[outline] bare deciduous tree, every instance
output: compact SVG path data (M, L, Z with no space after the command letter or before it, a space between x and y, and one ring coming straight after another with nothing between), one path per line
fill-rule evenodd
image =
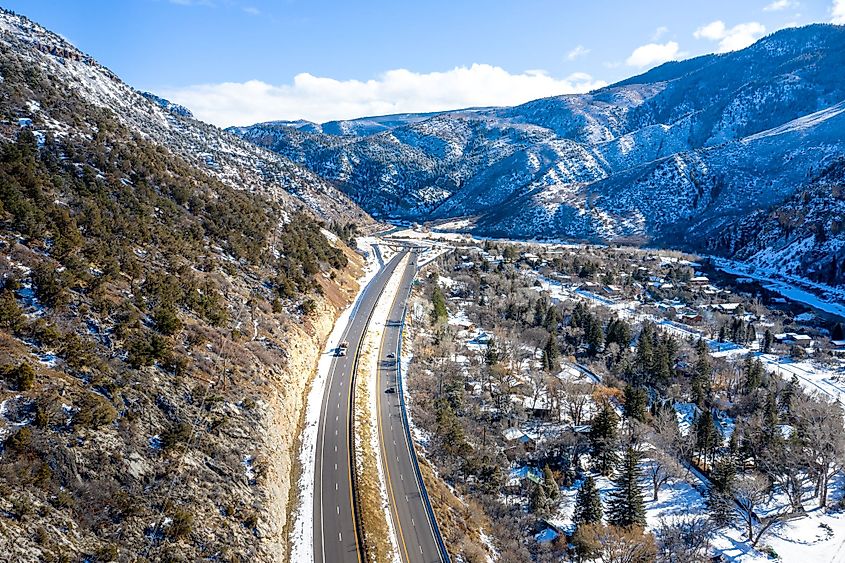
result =
M819 507L827 506L828 486L831 478L843 469L845 462L845 434L843 434L843 410L837 402L830 402L816 395L806 396L800 394L796 401L794 413L797 423L797 429L805 459L816 481L816 493L819 499Z
M715 530L714 526L711 520L705 517L693 516L681 516L670 519L662 519L655 533L657 540L657 561L661 563L703 563L709 560L708 553L710 542Z

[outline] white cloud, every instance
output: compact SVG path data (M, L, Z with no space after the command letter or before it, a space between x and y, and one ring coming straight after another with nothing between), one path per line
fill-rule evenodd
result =
M566 57L568 61L573 61L590 53L591 49L585 47L579 44L574 48L567 53Z
M499 67L485 64L474 64L470 67L458 67L445 72L418 73L403 69L390 70L375 79L365 81L353 80L339 80L302 73L295 76L292 84L273 85L257 80L239 83L210 84L157 90L158 94L174 102L185 105L200 119L220 126L243 125L272 120L303 118L317 122L396 113L437 111L477 106L512 105L547 96L584 92L607 85L585 73L578 73L559 79L537 70L513 74Z
M845 0L834 0L830 10L831 16L831 23L838 24L845 24Z
M667 33L668 33L669 29L667 26L659 26L651 36L651 40L655 42L657 41Z
M766 27L758 22L749 22L736 25L728 29L722 20L717 20L698 28L693 34L696 39L706 39L714 41L718 41L718 52L722 53L745 48L753 43L766 32Z
M799 3L793 0L774 0L763 8L764 11L781 11L790 8L794 8L798 7Z
M684 54L679 51L679 43L670 41L664 44L651 43L637 47L627 59L625 63L629 66L642 68L648 66L652 66L672 60L676 60Z

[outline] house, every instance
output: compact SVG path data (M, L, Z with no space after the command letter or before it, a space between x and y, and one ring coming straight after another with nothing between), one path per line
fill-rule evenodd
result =
M785 345L795 345L807 348L812 348L814 341L809 335L800 334L789 332L791 333L779 333L774 335L775 341Z
M696 276L689 279L689 285L695 287L704 287L709 285L710 281L708 277L704 276Z
M504 452L509 461L515 459L526 453L536 450L536 442L534 438L530 436L521 429L517 427L511 427L505 429L502 433L506 442L506 446Z
M529 490L529 486L533 484L543 484L543 474L538 468L529 466L521 466L514 469L512 469L505 484L505 490L512 494L518 494Z
M736 312L742 303L722 303L714 306L717 311L728 314L732 314Z
M845 355L845 340L832 340L831 343L831 352L837 355Z
M696 313L686 313L681 315L680 321L686 324L699 325L703 323L704 319L700 314Z

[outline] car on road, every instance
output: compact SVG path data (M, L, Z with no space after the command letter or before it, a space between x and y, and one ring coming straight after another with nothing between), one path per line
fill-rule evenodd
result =
M396 391L395 387L389 387L385 389L385 393L395 393Z
M388 353L386 357L388 358L386 359L395 359L396 357L395 353Z

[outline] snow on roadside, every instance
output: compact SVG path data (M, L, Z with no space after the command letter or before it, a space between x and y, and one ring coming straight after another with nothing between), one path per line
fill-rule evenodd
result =
M301 470L297 485L298 493L293 509L294 517L293 527L289 537L291 546L290 561L310 561L314 559L313 546L313 510L317 435L323 396L333 358L334 350L339 344L353 314L359 306L363 291L379 269L375 256L369 253L364 274L358 279L359 291L353 302L340 314L328 338L323 352L318 362L317 371L308 394L302 438L298 459Z

